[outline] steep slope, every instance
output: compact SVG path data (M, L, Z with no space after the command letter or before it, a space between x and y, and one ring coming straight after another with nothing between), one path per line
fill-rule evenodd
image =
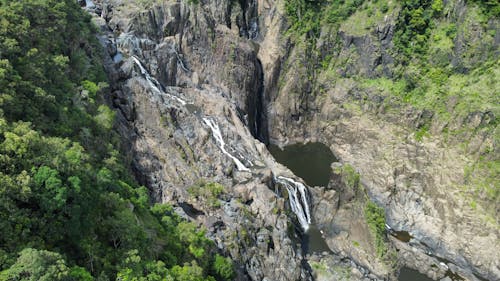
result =
M66 281L79 280L161 280L168 279L213 280L232 280L234 276L233 263L223 256L201 228L177 216L171 206L151 203L146 188L136 183L131 172L129 162L120 150L121 138L113 129L115 113L103 103L109 90L102 62L102 48L95 36L97 31L91 23L91 19L74 0L32 0L26 1L0 1L0 235L0 280L51 280Z
M282 4L281 9L291 25L287 32L270 32L262 45L280 43L283 51L258 53L268 76L266 82L270 102L268 114L270 141L280 144L309 141L320 141L327 144L341 161L353 165L360 173L362 182L369 192L386 210L388 225L397 230L409 231L414 238L411 242L417 248L396 243L406 264L437 278L431 267L441 262L462 268L461 277L476 279L471 273L494 280L499 278L498 251L498 208L499 204L498 143L499 85L498 50L498 4L457 1L346 1L342 4L291 1ZM429 251L440 260L424 258Z
M496 4L458 1L351 1L318 3L314 1L189 1L98 1L91 11L104 34L101 39L108 52L106 63L113 92L108 101L118 110L119 129L126 142L137 178L149 188L155 200L175 204L179 212L208 227L210 237L240 265L241 278L283 280L307 280L321 271L318 265L335 255L352 259L352 280L394 278L393 272L403 265L416 268L436 280L455 273L471 281L480 277L495 280L499 278L498 209L498 16ZM300 229L294 229L288 204L276 189L276 175L294 176L276 162L255 138L280 145L317 140L327 144L344 165L326 188L311 188L314 210L332 210L320 216L327 243L338 254L322 256L317 264L300 250ZM378 254L366 220L378 209L368 203L364 191L384 208L388 228L410 232L413 238L408 244L391 238L392 245L400 251L396 256ZM226 186L225 195L214 201L214 194L197 191L201 181L214 181ZM329 226L333 223L348 225L345 240ZM359 172L361 185L351 185L347 179ZM351 211L360 206L371 206L366 213ZM360 223L358 229L349 223L349 219ZM361 248L351 247L361 239ZM390 244L384 252L393 253Z
M287 202L287 193L299 192L296 199L309 197L303 185L300 192L295 189L299 184L288 170L274 161L263 144L255 138L266 141L265 118L263 110L261 64L256 55L259 49L257 42L247 39L248 34L260 35L254 31L248 31L244 20L252 11L252 5L228 3L227 14L219 15L215 6L164 2L152 3L145 10L137 4L103 0L90 10L100 16L93 18L104 33L99 38L109 52L105 62L111 81L112 94L108 100L118 111L119 130L127 146L137 178L148 187L156 200L173 204L181 215L206 226L210 238L239 265L240 278L255 280L311 280L311 271L306 254L302 252L301 242L304 225L295 220L293 204L297 203L306 208L307 203ZM365 265L361 266L344 255L326 255L358 279L378 279L390 273L384 269L374 274ZM226 187L221 191L210 191L212 185L205 182L216 182ZM283 177L288 179L288 187L284 187Z

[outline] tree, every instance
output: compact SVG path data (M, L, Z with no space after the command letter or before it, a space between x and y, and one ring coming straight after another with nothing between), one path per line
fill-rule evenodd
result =
M70 281L70 271L61 255L57 253L43 250L39 250L28 248L20 252L20 254L16 262L7 270L0 273L0 280L4 281Z
M216 254L214 262L212 266L212 268L214 271L216 276L218 276L223 280L231 280L234 276L234 270L232 262L229 258L225 258L221 256L218 254Z

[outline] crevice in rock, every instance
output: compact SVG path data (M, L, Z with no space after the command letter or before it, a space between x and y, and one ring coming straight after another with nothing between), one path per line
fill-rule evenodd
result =
M264 74L262 64L258 58L255 62L255 86L253 95L247 99L248 117L248 124L250 131L254 137L263 143L267 145L269 142L269 138L267 120L267 111L266 113L267 104L265 95L264 78Z

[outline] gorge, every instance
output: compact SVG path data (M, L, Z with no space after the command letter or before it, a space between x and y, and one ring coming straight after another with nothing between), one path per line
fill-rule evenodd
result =
M457 65L452 77L479 72L477 81L490 80L492 105L481 106L451 120L436 115L448 116L461 106L460 94L450 95L435 112L420 104L403 103L418 99L408 94L400 99L390 94L397 89L412 93L418 83L413 78L427 79L408 61L398 62L403 52L397 49L400 13L405 11L398 1L386 1L385 8L377 8L376 1L359 1L359 12L352 12L334 24L321 26L303 33L287 12L294 1L202 1L141 1L97 0L86 7L100 31L99 39L105 50L104 62L109 79L110 94L105 99L117 113L115 126L120 134L137 179L148 189L153 201L171 204L181 216L203 226L220 251L235 262L239 280L399 280L410 280L408 276L426 276L432 280L500 280L498 210L498 175L484 185L493 189L491 198L481 193L471 203L467 186L477 178L465 175L472 159L498 159L498 70L499 19L493 15L480 25L471 24L470 19L483 11L472 1L436 1L444 5L433 20L447 25L434 33L431 41L448 40L429 47L442 56L428 59ZM187 191L201 180L218 183L226 187L224 196L211 205ZM307 170L304 175L294 170L278 147L293 150L295 144L298 154L310 153L321 162L317 167L310 159L290 160ZM310 236L320 240L317 252L305 247L308 229L315 232ZM372 21L371 25L357 29L359 17L366 17ZM183 211L187 204L197 211L194 217ZM486 60L494 61L490 69L479 71ZM443 79L444 74L432 69L432 79ZM403 71L404 85L398 79L397 71ZM472 25L468 33L456 26ZM467 139L468 147L461 151L462 139ZM451 77L446 87L454 88ZM453 40L444 38L450 34L456 36ZM475 86L467 84L456 91Z

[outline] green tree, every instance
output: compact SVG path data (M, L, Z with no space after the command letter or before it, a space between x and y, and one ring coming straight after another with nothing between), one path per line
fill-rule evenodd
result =
M20 252L20 254L16 262L7 270L0 273L0 280L5 281L70 281L70 270L67 266L66 263L60 254L48 251L28 248Z
M214 271L216 276L217 276L222 280L232 280L235 274L232 261L229 259L219 255L220 254L216 254L214 262L212 266L213 271Z

